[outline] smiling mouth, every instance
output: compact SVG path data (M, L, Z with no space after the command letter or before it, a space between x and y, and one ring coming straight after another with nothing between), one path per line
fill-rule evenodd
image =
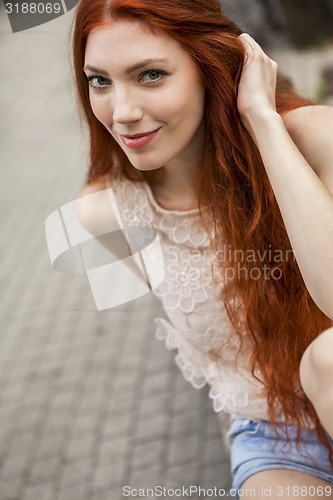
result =
M145 132L131 135L119 135L124 145L132 149L139 149L147 145L153 141L158 134L160 130L161 127L157 129L149 132Z

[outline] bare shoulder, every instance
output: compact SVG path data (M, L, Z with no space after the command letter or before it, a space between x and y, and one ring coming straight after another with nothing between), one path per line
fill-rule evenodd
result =
M93 182L85 185L82 190L80 195L81 197L86 196L93 193L107 189L108 185L108 177L109 176L105 175L100 177L100 178Z
M107 191L106 191L110 186L108 182L108 175L101 177L94 182L88 184L82 189L77 206L78 214L82 225L93 234L102 234L108 232L111 228L118 227L118 220L115 208L110 201L110 197Z
M300 140L309 138L309 134L313 135L317 140L321 137L325 138L330 133L332 133L333 125L333 106L319 105L311 105L309 106L300 107L284 113L282 117L285 125L288 131L293 138Z
M312 105L295 109L285 113L282 117L289 134L306 159L319 176L326 175L326 171L328 166L332 172L333 150L333 107L322 105Z

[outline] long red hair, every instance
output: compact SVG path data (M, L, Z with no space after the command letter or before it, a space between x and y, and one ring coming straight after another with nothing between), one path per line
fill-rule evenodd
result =
M74 70L79 99L89 126L90 136L90 166L87 180L91 183L104 175L120 171L131 180L149 180L156 172L140 172L130 165L126 157L109 133L94 116L90 106L87 80L83 72L85 48L87 37L93 28L110 23L115 19L128 16L142 21L154 32L162 31L178 41L198 65L206 88L206 143L202 166L197 175L196 189L200 207L209 200L212 210L215 233L212 243L213 249L229 249L219 266L222 276L226 268L235 272L224 288L222 297L236 334L243 336L244 330L253 347L252 373L261 380L267 392L270 421L277 423L277 408L282 411L287 421L296 422L300 433L304 416L315 424L320 440L330 449L329 444L313 406L300 387L299 368L301 358L308 344L333 323L315 304L308 292L295 259L290 257L292 250L282 217L259 152L250 136L242 124L237 108L237 89L244 59L244 49L238 38L241 30L223 14L218 0L81 0L77 7L73 35ZM279 76L276 95L277 107L279 113L312 103L294 92L286 80ZM267 271L258 276L258 261L243 256L254 255L260 256L260 266ZM243 321L240 326L238 306L241 300Z

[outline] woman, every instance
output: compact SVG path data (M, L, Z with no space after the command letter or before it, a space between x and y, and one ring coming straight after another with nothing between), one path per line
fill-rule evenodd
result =
M221 13L217 0L82 0L77 7L73 43L76 84L90 132L90 166L84 195L112 187L124 225L153 226L159 233L166 270L165 281L153 291L163 303L168 319L158 318L157 336L178 351L176 361L186 379L198 388L208 383L215 411L234 414L230 435L234 489L256 488L256 498L261 498L269 485L271 498L300 495L304 498L332 495L332 440L324 430L326 409L313 397L318 413L301 386L299 371L302 355L302 380L309 396L319 392L312 385L325 383L318 368L317 336L326 329L325 339L332 337L333 301L333 184L332 109L316 105L296 95L282 78L277 78L277 65L267 57L251 37L243 33ZM108 208L87 203L81 213L86 225L92 227L109 215ZM313 369L317 377L308 384ZM325 378L331 364L325 363Z

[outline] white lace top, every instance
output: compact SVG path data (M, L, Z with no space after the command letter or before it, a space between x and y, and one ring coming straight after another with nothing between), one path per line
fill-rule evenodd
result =
M213 256L209 244L209 237L196 222L200 216L198 209L187 211L167 210L158 205L148 184L144 182L135 182L123 179L111 184L115 196L124 226L151 226L158 231L162 248L166 273L164 280L153 292L163 304L167 319L160 317L155 319L157 327L156 335L159 340L164 341L167 348L176 350L175 360L185 379L198 389L208 383L210 387L209 394L215 411L241 415L253 419L267 418L267 404L263 386L251 374L249 368L250 351L244 341L240 355L236 360L239 344L237 336L227 343L231 331L230 324L223 302L220 297L221 291L213 282L211 268ZM224 345L218 356L214 350Z

